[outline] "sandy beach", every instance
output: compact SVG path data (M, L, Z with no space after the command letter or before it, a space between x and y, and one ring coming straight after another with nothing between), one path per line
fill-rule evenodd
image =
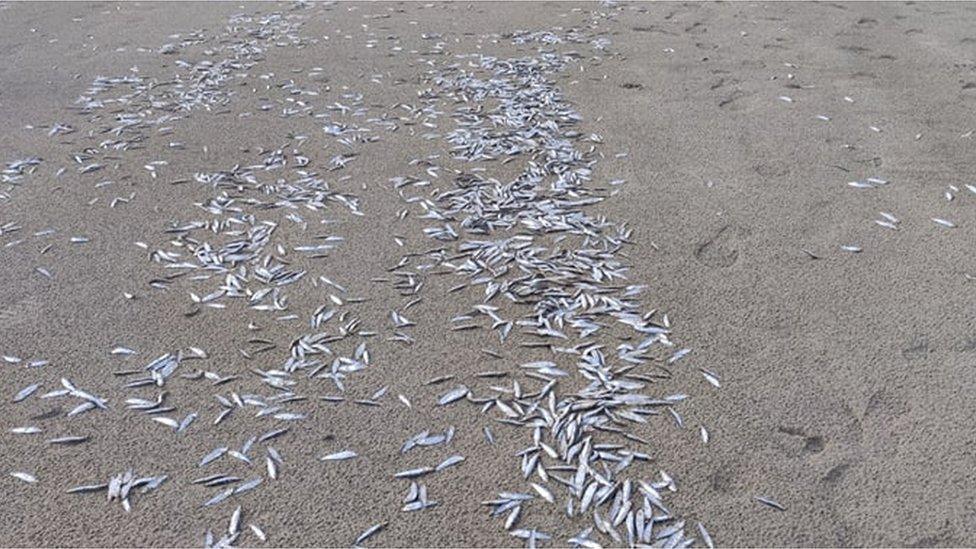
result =
M976 3L709 3L415 2L339 3L3 2L0 6L0 397L0 545L33 547L232 546L970 546L976 526L976 375L976 263L965 240L976 236Z

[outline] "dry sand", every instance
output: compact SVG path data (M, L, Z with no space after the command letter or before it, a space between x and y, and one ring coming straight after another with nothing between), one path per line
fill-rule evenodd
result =
M484 35L589 25L611 41L605 52L574 44L585 60L558 77L558 85L583 116L582 130L603 136L594 184L626 178L618 193L595 209L632 227L629 283L650 285L644 302L669 314L678 346L691 348L677 390L689 394L681 430L665 415L640 430L654 462L641 466L648 477L665 468L678 482L670 507L690 525L701 520L720 546L972 545L976 522L974 360L975 263L970 252L976 197L962 185L976 184L973 131L976 127L976 4L921 3L560 4L548 3L365 4L312 5L300 33L317 41L305 48L272 48L225 114L195 110L170 136L152 136L143 149L120 154L102 174L79 175L70 154L108 138L81 132L50 138L42 127L58 121L89 129L71 105L97 75L139 74L164 79L181 57L151 51L196 28L219 33L232 13L290 11L290 5L219 3L12 3L0 5L0 162L36 155L45 161L0 203L0 223L17 222L24 228L0 238L0 354L51 361L40 369L1 363L0 546L198 546L206 529L223 529L235 503L201 510L210 493L186 482L202 474L195 464L210 448L242 442L274 423L229 422L213 428L214 392L260 390L248 368L276 368L288 343L307 326L234 305L186 317L193 285L180 281L163 292L147 285L165 271L133 242L164 247L167 223L198 218L194 204L214 195L205 185L169 181L256 160L256 150L287 145L289 134L310 134L312 165L322 167L341 149L314 118L259 113L253 87L294 78L321 91L317 105L340 101L345 91L363 93L372 115L416 99L425 67L410 50L430 48L422 33L439 33L448 53L529 54L538 46L480 40ZM391 234L405 235L410 251L431 247L416 216L394 221L403 204L388 184L414 158L447 151L444 143L390 134L357 150L338 187L360 196L364 217L329 211L346 243L312 268L370 300L359 312L364 324L383 333L370 345L374 363L348 384L357 399L390 385L380 408L308 402L297 409L313 416L292 426L280 479L241 497L246 522L260 524L274 546L348 545L372 523L388 523L369 543L386 546L492 546L517 544L479 503L501 490L527 490L512 454L525 447L528 433L493 423L499 443L488 446L481 431L490 421L473 406L431 407L449 385L424 386L432 376L477 372L546 356L508 346L505 361L491 361L477 349L498 343L493 332L449 332L450 318L468 310L477 293L447 294L452 281L433 281L407 316L416 323L412 347L388 341L390 309L404 300L387 285L371 283L404 253ZM186 365L244 377L218 389L178 379L168 389L182 411L199 410L202 418L181 437L122 406L129 393L112 371L144 365L161 354L190 346L204 348L211 359ZM137 498L131 513L97 495L66 495L66 487L104 480L128 468L171 477L158 491ZM454 453L466 456L464 464L427 482L438 507L411 515L398 511L407 483L390 480L394 471L438 461ZM110 400L113 409L65 419L69 404L33 397L14 405L10 397L31 382L53 391L61 377ZM556 506L534 508L523 521L555 535L559 546L591 520L564 518ZM403 440L424 429L441 430L453 424L457 433L451 447L399 456ZM238 353L253 320L280 349L248 362ZM290 303L303 320L329 293L308 284L289 289ZM51 449L44 439L67 433L91 434L86 445ZM362 455L355 461L327 465L315 457L349 447ZM872 176L891 181L878 189L855 189L846 183ZM723 386L717 391L696 374L699 366L719 373ZM874 224L883 210L901 219L897 232ZM153 180L141 166L159 158L170 161ZM755 496L770 496L788 509L780 513L755 502ZM6 475L11 471L31 471L40 481L29 485ZM128 360L108 354L118 344L140 352ZM10 427L40 425L41 435L14 435ZM135 199L113 209L107 203L132 191ZM952 219L959 227L945 230L930 218ZM697 426L707 425L712 440L702 445ZM409 395L415 408L400 406L396 393ZM76 234L92 238L87 244L70 244ZM56 235L30 236L50 226ZM178 139L185 151L166 148Z

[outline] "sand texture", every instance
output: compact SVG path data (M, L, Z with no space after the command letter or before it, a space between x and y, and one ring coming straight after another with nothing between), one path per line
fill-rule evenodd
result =
M623 546L967 546L976 530L976 375L976 261L966 240L976 235L976 3L244 3L0 3L0 546Z

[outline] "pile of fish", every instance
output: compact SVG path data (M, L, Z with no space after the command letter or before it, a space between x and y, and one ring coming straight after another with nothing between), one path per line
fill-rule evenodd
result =
M108 501L119 500L126 513L131 511L130 495L134 489L139 488L139 494L145 494L158 488L168 477L164 475L145 477L136 477L134 471L130 469L125 472L114 476L106 483L78 486L68 489L68 493L82 493L106 491Z
M638 297L643 287L625 284L626 267L617 256L632 236L626 226L586 211L606 198L588 187L601 137L579 131L580 117L552 81L573 59L566 55L542 52L532 57L501 59L483 55L460 56L426 74L432 86L422 94L421 120L435 124L440 113L446 113L455 127L444 135L445 154L458 161L452 188L428 198L408 191L429 185L424 175L395 177L391 184L408 203L421 205L423 218L432 224L423 232L443 246L425 256L430 262L410 271L408 255L396 266L401 280L422 281L430 266L450 269L481 297L459 321L496 331L504 344L516 325L522 345L550 349L553 359L521 364L527 385L492 386L478 392L462 386L442 395L441 406L463 398L531 433L531 444L518 454L520 472L532 489L524 492L504 492L487 502L494 516L505 517L505 528L531 546L558 534L516 527L525 506L561 506L568 516L592 514L594 524L573 538L575 545L593 545L598 532L617 543L686 546L696 542L664 502L665 494L677 487L664 470L656 480L631 476L630 465L650 458L636 447L652 444L634 431L665 412L682 426L677 407L687 396L663 393L655 385L672 377L687 349L674 351L667 318L643 309ZM478 162L517 163L523 167L516 177L502 180L464 166ZM554 34L518 35L518 41L555 42ZM633 341L612 346L619 327L633 331ZM698 524L702 541L712 543L704 527ZM586 380L578 389L567 379ZM704 373L717 386L716 374Z

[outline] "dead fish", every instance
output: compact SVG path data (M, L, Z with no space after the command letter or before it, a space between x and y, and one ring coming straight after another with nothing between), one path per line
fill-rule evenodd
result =
M345 450L338 452L320 457L320 461L339 461L352 459L357 457L359 455L355 452L350 450Z
M239 533L240 529L240 524L242 512L242 507L239 505L235 510L232 515L229 523L228 530L228 534L233 535Z
M257 442L264 442L278 437L288 432L289 428L286 427L278 429L265 433L259 437L258 436Z
M233 488L227 488L211 498L205 502L202 506L207 507L213 506L218 504L225 500L235 493Z
M699 522L697 525L698 530L702 540L706 546L710 549L714 549L714 544L711 537L705 528L703 524Z
M538 493L541 498L550 503L554 503L555 501L554 497L550 491L546 487L534 482L530 484L534 490Z
M668 364L672 364L676 362L688 354L692 349L682 349L674 353L668 360Z
M760 496L756 496L756 500L760 503L771 508L775 509L779 511L784 511L787 509L774 500L766 497Z
M39 383L35 383L28 386L23 389L16 394L13 399L13 402L17 403L25 399L35 392L39 388L43 385Z
M213 450L204 456L200 462L198 466L201 467L210 463L217 459L226 453L230 449L227 447L218 447Z
M444 376L439 376L431 379L426 382L425 385L433 385L441 383L448 380L454 379L456 377L453 375L442 375Z
M367 529L359 535L353 543L354 547L358 546L381 530L384 527L385 523L377 523Z
M269 478L273 480L277 480L278 470L278 466L276 461L270 457L266 457L266 466Z
M37 479L34 475L24 472L11 472L10 474L11 476L27 483L36 483Z
M447 468L460 463L466 459L462 456L458 455L454 455L446 459L435 467L435 471L441 471Z
M103 484L86 485L82 485L71 488L67 490L67 493L84 493L105 490L109 487L107 483L101 483Z
M412 469L402 471L395 473L394 478L414 478L422 476L430 473L434 471L434 469L427 467L422 467L418 468Z
M444 394L438 401L438 406L445 406L463 398L469 394L469 389L465 386L462 385Z
M263 530L256 525L252 523L253 524L249 524L249 527L256 537L263 542L267 542L267 536Z
M179 423L175 420L171 418L167 417L153 417L152 420L166 426L172 428L170 429L177 430L179 427Z
M47 444L69 445L73 445L83 443L89 440L89 436L65 436L63 437L59 437L47 440Z
M197 413L190 413L185 417L181 420L176 429L178 433L184 432L189 426L197 417Z
M702 369L701 372L706 381L710 384L719 389L721 386L719 379L715 374L706 370Z
M262 484L264 478L258 477L242 484L238 486L234 489L234 494L240 494L251 490Z

